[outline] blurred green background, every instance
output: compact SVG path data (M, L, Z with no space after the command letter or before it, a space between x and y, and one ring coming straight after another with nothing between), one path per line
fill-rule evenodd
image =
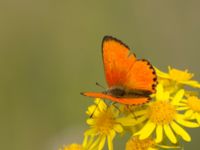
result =
M168 65L181 69L188 69L196 74L195 79L200 80L199 72L200 38L200 1L193 1L171 0L162 1L158 0L145 0L141 1L129 0L125 1L113 0L108 1L103 0L99 1L89 0L59 0L55 1L41 0L1 0L0 4L0 116L1 120L0 125L0 149L5 150L56 150L61 145L73 142L81 142L83 136L83 132L87 127L85 123L86 116L85 111L88 105L92 103L92 99L80 96L80 92L91 90L97 91L102 90L94 84L96 81L106 86L105 82L101 54L101 41L104 35L112 35L120 39L132 48L139 58L145 58L150 60L152 64L165 71ZM196 150L199 148L200 129L189 130L192 135L192 142L185 144L185 149Z

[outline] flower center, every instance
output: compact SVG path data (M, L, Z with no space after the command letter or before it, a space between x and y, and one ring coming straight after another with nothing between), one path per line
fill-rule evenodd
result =
M164 101L158 101L153 103L151 103L153 104L149 106L148 110L148 114L151 121L157 124L167 124L171 122L175 117L176 113L176 111L175 107L168 102Z
M179 81L186 81L190 80L193 76L193 74L188 73L186 69L186 71L182 71L175 69L170 69L169 72L170 77L174 80Z
M113 115L109 109L107 111L103 112L101 112L101 113L97 118L93 118L96 120L96 129L100 132L98 133L103 134L105 135L109 134L109 132L113 127L115 123L115 121Z
M200 112L200 99L197 98L199 97L193 96L192 96L188 98L187 104L191 109L195 111Z
M134 137L130 139L126 144L126 150L146 150L153 147L155 144L153 140L149 138L143 140L139 140L139 139L138 137Z

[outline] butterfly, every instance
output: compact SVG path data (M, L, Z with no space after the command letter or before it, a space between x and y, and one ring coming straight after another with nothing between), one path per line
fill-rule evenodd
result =
M147 102L151 99L150 96L153 93L155 93L155 88L157 84L157 77L154 69L152 65L147 60L143 59L137 59L135 54L131 52L128 46L118 39L111 36L105 36L102 41L102 52L104 68L105 75L108 86L108 89L102 92L85 92L80 94L86 96L96 98L108 99L114 102L131 105L137 105L142 104Z

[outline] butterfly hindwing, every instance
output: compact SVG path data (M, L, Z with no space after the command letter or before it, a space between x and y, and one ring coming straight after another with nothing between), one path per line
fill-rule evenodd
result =
M137 60L127 74L127 77L125 83L124 81L124 86L129 89L136 89L149 91L153 93L155 92L155 87L157 83L157 79L154 68L153 67L147 60L141 59L143 60Z
M122 85L125 81L126 79L126 75L136 60L135 55L131 53L130 52L129 48L123 43L119 40L110 36L106 36L103 38L102 45L102 50L104 66L105 73L106 79L107 82L109 87Z
M119 98L109 95L103 93L93 92L84 92L86 93L81 93L85 96L96 98L108 99L114 101L112 102L117 102L123 104L133 105L137 105L147 103L150 99L147 97L131 98L132 97L126 98Z

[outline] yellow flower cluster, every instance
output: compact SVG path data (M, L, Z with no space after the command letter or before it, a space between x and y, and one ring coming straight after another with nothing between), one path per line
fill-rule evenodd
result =
M84 139L82 145L70 145L60 150L103 150L106 144L109 150L114 150L113 141L116 135L121 133L122 136L130 131L132 135L125 145L125 150L148 150L171 149L183 149L183 145L178 144L183 140L190 143L191 137L185 128L196 128L200 127L200 100L197 96L198 92L188 91L185 86L190 86L192 88L200 88L200 83L192 79L193 75L187 71L183 71L169 67L169 72L165 73L155 68L158 79L158 84L156 88L156 93L151 96L152 100L148 103L138 106L133 106L113 103L108 105L104 100L97 98L93 105L89 106L86 113L89 116L86 122L90 127L84 134Z

